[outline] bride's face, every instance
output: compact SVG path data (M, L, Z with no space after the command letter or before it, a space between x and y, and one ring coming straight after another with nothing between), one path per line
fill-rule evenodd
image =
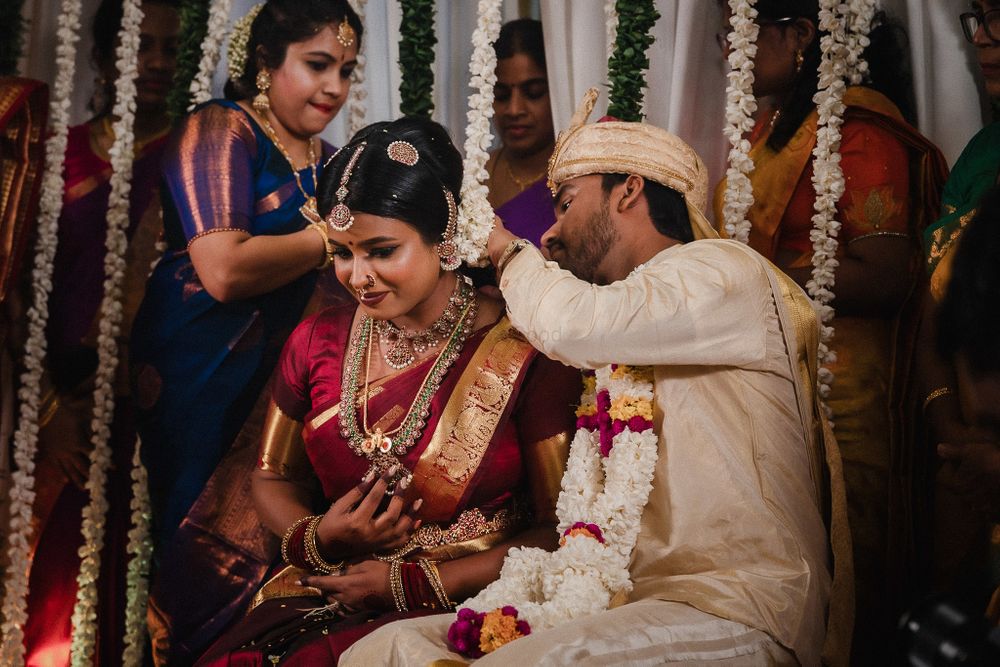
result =
M428 243L412 225L397 219L354 212L355 221L348 230L341 232L331 230L329 237L334 246L335 270L339 281L350 290L366 313L376 319L392 319L397 325L420 326L430 323L441 313L454 285L454 280L445 280L435 245ZM438 303L441 294L445 295L438 309Z

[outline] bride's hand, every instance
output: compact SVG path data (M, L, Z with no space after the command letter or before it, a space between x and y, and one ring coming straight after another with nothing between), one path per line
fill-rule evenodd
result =
M300 581L304 585L320 589L328 600L336 600L347 610L361 610L383 611L395 609L389 581L389 563L377 560L367 560L347 567L342 573L334 575L305 577Z
M377 509L385 496L389 481L395 472L394 467L375 479L373 474L333 503L317 527L317 537L321 551L331 557L327 560L342 560L353 556L401 547L408 541L421 522L415 516L422 503L422 498L410 503L406 491L411 478L406 477L399 481L384 512L377 513Z

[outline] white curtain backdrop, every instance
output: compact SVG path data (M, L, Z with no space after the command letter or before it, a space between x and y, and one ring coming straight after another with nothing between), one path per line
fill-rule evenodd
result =
M724 64L713 37L720 24L717 0L656 0L661 17L654 28L656 40L651 49L646 105L648 121L677 133L699 150L715 179L723 174L726 147L722 135L725 77ZM970 137L983 126L984 106L977 89L974 50L963 38L957 16L969 6L967 0L881 0L880 4L903 22L909 32L921 130L941 147L950 163L954 161ZM594 115L603 115L607 106L607 78L604 0L533 0L530 13L543 19L555 127L564 127L587 87L597 85L603 91ZM468 65L477 4L474 0L438 0L436 13L435 118L448 127L458 147L463 145L468 87ZM367 58L368 122L398 117L398 56L399 4L394 0L368 0L364 48ZM24 11L30 26L21 72L25 76L54 82L54 34L59 3L53 0L27 0ZM99 0L85 0L76 76L77 87L72 100L72 123L87 119L86 105L93 91L95 74L91 65L89 27ZM345 141L346 113L335 119L323 136L338 146ZM249 0L233 0L232 16L237 19L254 3ZM517 0L505 0L504 19L516 18L520 4ZM225 56L215 77L215 90L220 93L225 76Z

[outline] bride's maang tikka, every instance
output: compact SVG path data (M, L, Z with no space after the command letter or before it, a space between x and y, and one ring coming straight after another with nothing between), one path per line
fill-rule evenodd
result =
M326 217L325 221L332 230L342 232L350 228L354 221L354 217L348 206L344 203L349 193L347 185L356 164L368 142L361 142L354 151L341 177L339 186L336 192L337 202Z

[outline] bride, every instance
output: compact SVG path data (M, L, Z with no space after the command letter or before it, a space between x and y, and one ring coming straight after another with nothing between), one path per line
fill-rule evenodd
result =
M509 324L500 302L476 292L460 271L454 248L462 161L443 127L426 119L405 118L364 128L330 160L319 188L320 211L328 224L336 275L359 302L327 309L303 321L288 339L279 367L253 487L256 509L269 529L282 538L282 565L257 595L249 615L217 641L199 664L335 664L340 653L363 635L394 619L449 610L496 579L507 550L520 545L555 548L555 506L580 389L579 373L541 356Z

